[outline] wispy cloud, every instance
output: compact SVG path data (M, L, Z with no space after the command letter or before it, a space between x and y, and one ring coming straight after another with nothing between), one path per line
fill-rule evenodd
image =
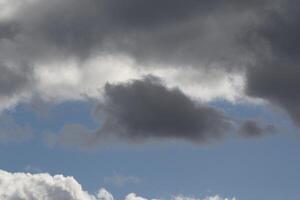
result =
M29 164L27 165L26 165L24 169L26 172L33 173L41 173L42 171L43 170L39 167L35 165Z
M105 177L104 176L104 181L105 183L112 184L119 187L129 184L137 184L141 182L141 179L139 177L133 176L127 176L119 174L115 172L114 172L113 176Z

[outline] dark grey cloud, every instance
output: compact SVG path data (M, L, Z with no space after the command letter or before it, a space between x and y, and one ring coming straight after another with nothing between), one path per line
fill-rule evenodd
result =
M124 1L120 0L88 0L84 1L74 0L39 0L20 4L17 11L4 25L0 34L12 41L4 44L10 48L0 48L0 59L16 62L19 66L23 61L33 66L64 59L73 56L78 60L103 53L112 55L119 54L128 55L140 64L153 66L192 67L204 68L208 71L217 68L224 71L239 70L245 70L245 60L249 59L249 53L244 45L240 40L247 30L265 15L265 11L278 1L263 0L250 2L233 0L226 1L216 0L165 0L161 1L133 0Z
M276 128L274 125L270 124L266 124L261 121L261 120L248 119L244 121L241 123L238 133L245 137L255 137L262 136L274 133L276 132Z
M231 119L226 116L222 111L205 105L197 105L188 97L178 89L168 89L153 77L148 77L142 80L137 80L124 84L107 84L105 87L105 99L103 103L99 105L96 112L100 119L102 126L101 132L105 134L112 133L117 134L121 137L134 139L155 138L177 138L185 139L197 142L202 142L214 138L219 138L225 135L232 125Z
M165 0L161 1L133 0L88 0L84 1L76 0L42 0L32 3L25 3L10 20L0 25L0 60L17 61L17 67L8 67L2 64L0 70L0 94L8 96L20 91L30 83L32 71L22 65L23 62L30 64L37 60L41 63L71 56L80 59L92 56L98 53L119 54L129 55L139 63L161 66L165 66L185 67L189 66L208 69L219 69L231 74L233 70L246 70L246 91L249 96L262 98L285 109L296 123L300 124L299 67L299 41L298 36L300 31L299 12L299 3L295 0L265 0L245 1L231 0L227 1L215 0ZM152 132L167 137L173 134L180 138L185 127L189 127L184 134L192 138L205 137L207 131L219 135L218 125L214 131L207 124L211 118L222 126L222 114L217 110L203 105L197 106L179 90L171 90L148 81L137 81L124 86L108 84L105 88L106 98L111 100L103 105L104 113L111 117L110 123L116 124L124 129L122 134L129 137L138 137L141 132L147 136L152 137ZM139 119L139 110L154 115L146 109L151 107L151 98L147 101L140 102L134 98L136 105L117 102L118 98L126 100L130 95L138 97L138 87L145 87L149 84L149 90L153 92L157 89L157 102L171 97L177 99L174 103L173 107L178 105L183 106L169 112L153 107L156 112L165 111L159 114L169 113L174 116L174 120L182 120L179 124L167 120L161 127L159 120L146 121L150 117ZM181 109L187 109L187 118L192 120L183 121L177 113ZM132 118L125 118L128 114L132 112ZM9 46L10 50L3 48L3 44ZM12 49L18 49L11 54ZM119 110L112 104L119 106ZM143 104L147 108L141 108ZM132 109L137 106L136 110Z
M72 0L57 0L49 1L41 0L31 4L25 4L12 22L19 25L22 35L28 38L32 38L36 46L46 44L50 47L57 47L59 51L82 58L97 52L114 52L127 54L144 63L160 63L176 65L186 65L199 66L217 62L232 67L239 64L245 57L242 46L240 46L237 40L244 31L268 5L268 0L245 2L230 0L225 2L220 0L166 0L162 1L132 0L125 1L119 0L88 0L84 1ZM45 54L49 53L47 49L43 49ZM39 55L41 49L36 48Z
M17 94L27 88L31 84L32 78L32 73L31 68L25 65L21 68L11 67L13 66L8 66L2 63L0 63L0 97L10 97L16 94Z
M247 79L247 93L251 96L262 98L272 103L281 107L286 110L296 124L300 125L300 61L299 57L300 51L300 41L299 37L300 31L300 17L299 2L294 0L284 1L283 8L280 12L272 12L266 19L263 24L250 31L251 33L249 36L256 58L254 65L248 68ZM256 44L265 44L260 46L260 49L257 48Z
M217 141L234 134L244 137L255 137L270 134L276 130L275 126L267 124L259 120L237 120L229 116L220 109L212 107L208 104L198 103L194 101L180 90L176 88L167 88L160 79L152 76L146 76L144 79L134 80L124 83L112 84L107 83L104 89L105 94L103 99L98 103L93 112L95 119L99 121L100 127L96 129L92 129L79 124L70 124L66 125L57 133L46 133L44 140L51 146L77 147L85 150L105 145L106 141L114 141L140 142L152 140L171 139L175 139L184 140L198 144Z
M248 80L247 89L248 94L253 96L262 98L267 100L274 104L279 106L286 110L296 124L300 124L300 93L299 89L300 81L300 69L298 64L290 63L291 64L276 62L267 63L265 66L258 67L258 66L250 70L248 74Z
M16 25L12 23L8 22L0 22L0 40L3 39L13 39L16 35L18 33L18 29Z

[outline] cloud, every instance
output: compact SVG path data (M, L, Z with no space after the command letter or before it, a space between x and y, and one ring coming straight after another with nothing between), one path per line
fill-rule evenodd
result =
M29 67L25 66L21 69L7 66L1 63L0 64L0 98L3 96L13 96L24 89L29 86L31 79L31 72Z
M14 64L6 64L2 62L0 57L0 112L7 108L13 107L17 104L18 104L21 98L25 102L28 98L28 93L32 90L33 82L34 84L34 79L32 71L32 68L25 63L23 63L22 67L15 66ZM0 44L0 48L1 50L1 46Z
M261 136L274 133L276 132L276 128L275 125L263 123L262 121L253 119L247 119L241 123L239 130L239 132L242 136L249 137L254 137Z
M105 87L105 94L103 103L100 103L96 109L95 113L102 123L101 133L106 134L117 134L121 137L136 139L150 138L154 137L159 138L179 138L202 142L212 138L219 138L229 130L231 125L230 119L220 110L204 105L194 103L191 99L178 89L175 88L171 89L166 88L159 80L152 76L148 76L141 80L136 80L123 84L107 84Z
M296 9L298 2L294 0L283 1L279 11L274 11L260 24L256 28L249 31L249 39L252 44L249 43L256 57L256 59L252 67L248 69L247 78L247 91L248 95L264 99L275 105L279 106L285 110L297 125L300 125L300 97L299 93L300 75L300 62L299 57L300 49L298 45L300 42L298 35L300 34L300 20L299 22L300 13L299 9Z
M232 119L226 115L223 111L204 104L194 102L180 90L176 88L167 88L158 78L151 76L147 76L143 79L117 84L106 84L103 99L99 101L93 113L95 117L101 124L97 130L91 130L79 124L67 125L57 134L45 133L47 143L51 145L78 146L85 148L100 144L107 140L113 139L129 141L142 141L154 139L181 139L191 141L197 143L202 143L223 138L232 128Z
M13 25L15 24L7 23L1 23L0 21L0 40L5 39L10 39L15 37L13 36L15 36L17 32L17 28Z
M105 189L103 188L101 188L98 193L97 196L99 200L114 200L114 198L112 194Z
M128 194L125 198L125 200L148 200L146 198L138 196L134 193L132 193Z
M62 175L58 175L52 176L46 173L37 174L23 173L12 173L0 170L0 199L3 200L42 200L40 199L47 200L115 200L112 194L103 188L102 187L96 195L91 194L83 190L82 186L72 177L66 177ZM147 200L146 198L140 197L133 193L129 193L125 198L125 200ZM230 200L228 199L224 199L217 196L215 197L211 197L203 200Z
M298 53L299 12L297 8L297 1L267 0L245 2L230 0L225 2L218 0L188 0L183 3L179 0L167 0L149 3L145 0L101 0L97 1L91 0L82 1L72 0L16 0L12 1L2 0L1 5L6 14L0 16L0 108L11 108L20 102L31 101L35 96L45 101L58 102L73 100L86 100L91 97L95 99L111 98L112 102L116 99L114 92L120 88L117 83L140 78L146 74L152 74L159 77L166 82L166 87L173 88L178 87L182 93L194 98L208 101L224 99L236 102L261 99L283 108L298 125L300 120L299 97L297 89L299 84ZM158 127L155 120L144 122L140 119L139 123L134 122L132 117L125 118L117 112L129 112L124 107L123 110L102 111L119 122L113 122L119 130L106 129L124 136L138 139L141 132L148 137L165 135L193 139L206 138L206 131L211 136L221 135L210 126L202 127L207 119L201 118L202 125L195 125L195 121L181 120L181 123L166 127ZM219 113L217 109L207 108L201 105L192 115L201 112L210 112L209 116L215 118L217 124L216 129L220 128ZM180 134L182 126L189 126L185 135ZM179 96L174 90L170 90L167 95ZM147 128L155 122L156 130ZM131 92L129 88L123 87L126 91ZM187 107L188 100L182 104ZM173 114L179 111L174 109Z
M112 84L106 84L103 98L98 101L92 114L100 125L98 128L91 129L81 124L67 124L57 133L46 132L44 135L45 141L48 145L53 146L75 147L87 150L105 145L108 142L125 141L130 143L135 142L139 143L154 140L185 140L196 144L200 144L214 142L229 136L233 133L243 137L260 136L272 133L276 130L275 125L265 123L261 120L254 120L250 119L242 120L238 120L228 115L221 109L212 107L208 104L195 101L185 94L178 88L168 88L161 80L153 76L149 75L141 79L137 79L122 83ZM118 181L125 181L118 176Z
M94 196L89 194L85 191L83 191L81 185L72 177L65 177L61 175L52 176L48 174L13 173L11 173L4 171L0 171L0 198L4 200L16 200L20 199L29 200L38 200L42 199L47 200L55 200L59 199L70 200L95 200L98 199Z
M1 7L5 16L0 16L0 58L0 62L14 67L14 71L24 72L24 65L30 66L31 70L26 72L26 76L19 76L15 83L29 79L33 82L28 89L18 88L15 93L26 93L26 99L17 95L6 101L6 105L12 105L18 102L28 100L33 95L37 95L48 101L64 101L72 99L84 99L83 95L95 97L98 90L102 88L105 82L123 81L142 76L145 72L154 74L183 89L194 95L204 99L225 98L233 101L244 96L241 88L237 89L236 81L231 81L233 76L243 80L244 60L248 57L240 44L239 39L246 28L258 20L260 11L274 2L266 0L248 3L231 0L225 3L218 0L204 0L198 1L188 0L183 3L179 0L167 0L151 3L147 1L130 0L125 2L121 0L80 1L74 0L1 0ZM150 12L148 7L151 7L156 12ZM176 77L181 74L182 81ZM218 80L214 84L212 80Z
M254 1L254 3L242 3L232 0L225 3L218 0L205 0L197 1L189 0L183 3L179 0L166 0L149 4L148 1L131 0L124 2L117 0L110 1L106 0L96 1L89 0L81 2L75 0L51 1L40 0L24 4L11 20L19 25L21 32L29 41L34 37L36 44L45 52L38 52L42 55L53 48L66 54L73 55L83 58L96 51L118 51L134 57L140 62L160 62L176 64L180 63L196 65L200 62L204 63L224 60L232 57L234 53L241 54L234 37L242 31L243 26L252 22L252 16L265 7L267 1ZM43 47L45 43L49 46L47 50Z

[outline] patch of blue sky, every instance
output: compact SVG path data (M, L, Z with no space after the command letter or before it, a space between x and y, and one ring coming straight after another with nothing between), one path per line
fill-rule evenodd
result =
M110 144L98 150L89 152L59 147L49 148L39 138L19 144L0 145L0 168L9 171L24 171L27 165L37 166L40 170L54 174L61 174L73 176L82 184L84 189L95 193L100 186L104 186L115 195L117 199L121 199L130 192L136 192L141 195L149 198L168 197L172 195L181 194L200 197L218 193L224 196L234 196L242 200L265 199L279 200L284 199L298 199L300 195L299 189L300 181L299 171L300 167L300 141L281 133L271 136L251 139L235 138L222 140L213 144L200 145L179 141L166 141L132 145L128 144ZM18 106L11 114L18 123L30 123L37 132L41 132L46 129L53 131L59 130L66 123L81 123L93 128L98 126L89 113L93 105L89 103L79 102L68 102L51 108L46 119L22 106ZM262 107L251 107L243 105L232 105L226 102L218 102L214 105L228 110L229 114L238 117L249 117L262 116L275 122L280 120L281 116L269 111ZM115 173L122 175L138 177L141 181L137 184L129 183L122 187L118 187L105 183L104 178Z

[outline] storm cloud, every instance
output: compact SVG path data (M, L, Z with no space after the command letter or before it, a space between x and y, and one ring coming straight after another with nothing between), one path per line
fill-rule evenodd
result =
M239 38L247 27L253 24L265 9L269 8L270 1L266 0L261 1L241 2L233 0L224 2L219 0L203 0L199 1L191 0L186 1L178 0L173 1L169 0L160 1L132 0L126 1L114 0L110 1L106 0L97 1L93 0L81 1L76 0L50 1L41 0L23 4L19 12L11 21L19 26L21 39L25 37L27 41L21 45L29 46L32 41L35 45L32 53L32 58L37 54L41 57L46 56L53 48L62 53L81 58L85 58L97 52L119 53L129 55L140 63L154 65L161 64L177 66L210 66L217 63L228 68L237 67L246 57L243 46L239 45Z
M231 136L236 135L246 138L267 135L275 132L275 125L267 124L262 120L254 120L248 119L244 120L236 119L229 115L219 108L215 108L206 103L199 102L194 100L185 94L178 88L168 88L161 80L153 76L149 75L141 79L137 79L122 83L106 84L103 97L97 102L92 114L99 124L98 128L91 129L81 124L67 124L57 133L45 132L45 142L52 147L57 146L70 147L74 147L85 150L93 149L112 141L132 142L139 143L162 140L183 140L191 142L195 144L212 143Z
M89 0L85 1L73 0L55 0L51 1L41 0L18 0L13 2L5 1L2 6L7 15L0 18L0 62L11 65L17 70L22 71L25 63L33 69L29 73L34 79L29 96L33 93L40 95L44 98L58 99L64 95L64 100L80 96L81 93L86 93L88 97L91 93L104 85L99 85L99 81L95 81L90 85L78 79L91 70L87 63L100 56L109 57L119 60L121 55L127 57L131 60L130 70L140 75L140 71L147 70L147 73L151 73L155 70L165 70L159 74L166 79L170 71L181 74L189 69L194 70L193 74L199 74L200 78L189 76L180 78L184 81L177 82L178 87L184 85L192 86L199 85L205 88L212 84L211 80L221 79L237 75L243 77L247 65L253 54L245 44L244 37L252 30L271 13L278 8L280 1L272 1L266 0L260 1L242 2L234 0L227 1L213 0L203 0L199 1L191 0L184 1L180 0L149 1L129 0L125 2L120 0ZM220 90L216 96L234 96L234 99L245 96L242 90L244 86L241 82L239 94L231 94L236 90L235 86L226 92ZM95 62L94 65L100 65L93 68L99 73L105 73L110 66L104 67ZM104 74L98 74L99 79L106 78ZM89 77L82 78L89 80L94 73L89 73ZM127 79L137 78L131 73ZM219 90L212 86L213 90ZM233 85L232 80L229 87Z
M3 13L0 17L0 87L1 107L11 107L22 101L30 101L34 96L45 101L61 102L70 100L104 99L95 115L101 119L101 130L95 135L112 135L115 131L119 137L135 139L156 137L163 138L180 138L192 141L204 141L211 138L218 138L230 129L232 119L220 110L200 101L204 99L208 101L224 99L235 102L254 102L258 99L262 99L285 110L296 124L300 123L299 93L298 89L300 73L298 69L299 61L298 55L299 11L297 1L293 0L257 0L249 2L233 0L226 1L216 0L170 0L158 1L136 0L84 0L18 0L13 2L5 1L2 6ZM167 84L163 85L151 79L138 80L146 74L152 74L161 78ZM91 130L84 131L82 126L82 133L75 134L80 138L84 135L90 135ZM69 125L64 132L72 132L73 125ZM117 83L137 79L126 84ZM245 126L244 131L249 131L249 126Z
M249 67L247 75L247 91L249 95L265 99L272 103L281 107L286 110L296 124L300 125L300 92L299 88L300 82L300 61L299 56L300 50L299 46L300 40L298 36L300 33L300 25L299 16L300 18L299 2L292 0L286 1L282 4L283 11L279 12L274 12L256 29L252 31L253 46L255 46L255 41L259 40L263 43L261 51L255 51L257 59L253 67Z
M220 110L201 104L197 105L187 96L178 89L169 89L153 77L149 76L141 80L137 80L124 84L106 84L105 89L104 102L98 106L95 112L102 123L102 132L107 133L117 133L122 137L135 139L156 137L167 138L181 138L200 142L212 138L218 138L224 135L230 129L231 123L229 118Z
M0 40L5 39L12 39L17 33L17 28L14 24L10 23L6 22L8 23L1 23L0 21Z
M0 98L3 96L12 96L19 93L19 92L24 90L30 86L32 79L31 80L32 73L30 67L29 67L25 65L21 69L19 68L11 67L7 66L2 63L0 63Z

